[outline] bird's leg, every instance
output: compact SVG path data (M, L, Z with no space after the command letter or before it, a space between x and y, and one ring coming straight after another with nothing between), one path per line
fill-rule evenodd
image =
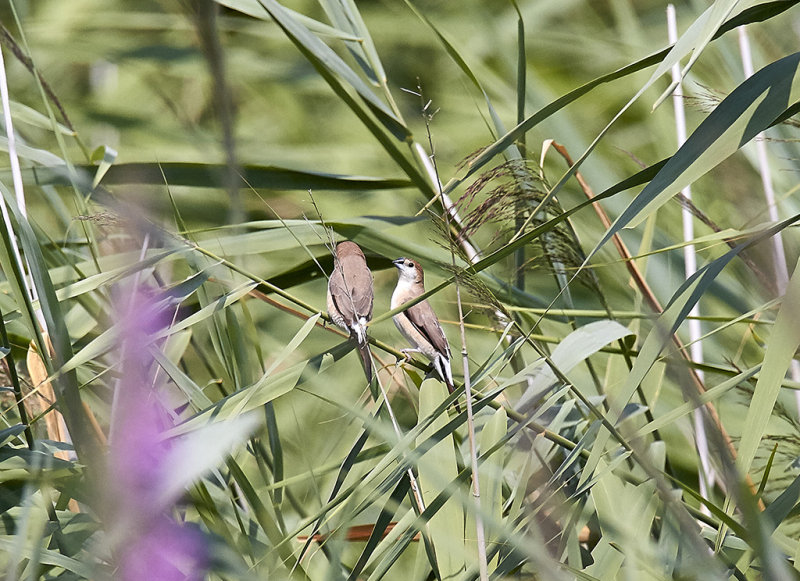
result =
M395 368L408 362L411 358L411 357L408 352L413 350L409 349L402 349L401 352L403 355L403 357L396 360L395 364Z
M407 349L403 349L402 348L401 353L403 353L404 357L402 361L404 363L406 363L411 360L411 353L420 353L421 351L420 349L416 348L409 348Z

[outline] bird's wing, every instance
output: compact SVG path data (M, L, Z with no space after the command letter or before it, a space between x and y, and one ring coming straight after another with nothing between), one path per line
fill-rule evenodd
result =
M348 289L338 263L329 279L329 292L333 303L337 310L348 325L355 320L353 311L352 302L348 297Z
M357 318L371 319L373 307L373 280L371 272L362 259L349 260L349 256L342 261L342 267L344 274L344 281L351 297L349 308L355 314Z
M334 304L345 320L349 323L355 323L362 317L367 320L371 319L373 303L373 289L371 273L365 264L357 262L354 264L346 259L337 264L329 280L329 288Z
M427 301L422 301L403 312L415 327L434 347L438 352L442 354L448 359L450 359L450 352L448 343L445 335L433 310Z

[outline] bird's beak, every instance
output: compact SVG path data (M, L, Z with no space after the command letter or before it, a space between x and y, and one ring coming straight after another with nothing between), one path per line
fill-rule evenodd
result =
M392 261L392 262L394 265L399 267L405 260L405 258L403 257L397 259Z

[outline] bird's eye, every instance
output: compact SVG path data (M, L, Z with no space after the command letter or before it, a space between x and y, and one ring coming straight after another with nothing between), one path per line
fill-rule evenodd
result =
M407 261L406 264L406 266L411 267L412 265L413 264L409 261Z

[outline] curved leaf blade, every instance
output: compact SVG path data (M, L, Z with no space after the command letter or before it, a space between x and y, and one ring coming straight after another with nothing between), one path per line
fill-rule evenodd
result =
M676 193L716 166L781 117L800 98L799 51L766 66L745 81L720 103L718 107L704 120L674 156L670 158L651 181L617 219L591 253L590 258L602 246L624 227L637 225Z
M258 189L285 190L341 190L352 191L396 189L409 187L412 183L409 179L334 174L322 172L307 171L269 165L246 165L241 168L242 185ZM204 188L215 188L224 183L226 166L221 164L182 162L141 162L116 164L109 167L102 180L103 185L125 185L129 184L186 186ZM46 167L22 168L23 185L71 185L70 175L66 166L60 163ZM91 177L97 169L96 165L76 165L79 186L88 192L91 188ZM0 171L0 181L10 181L10 170Z

